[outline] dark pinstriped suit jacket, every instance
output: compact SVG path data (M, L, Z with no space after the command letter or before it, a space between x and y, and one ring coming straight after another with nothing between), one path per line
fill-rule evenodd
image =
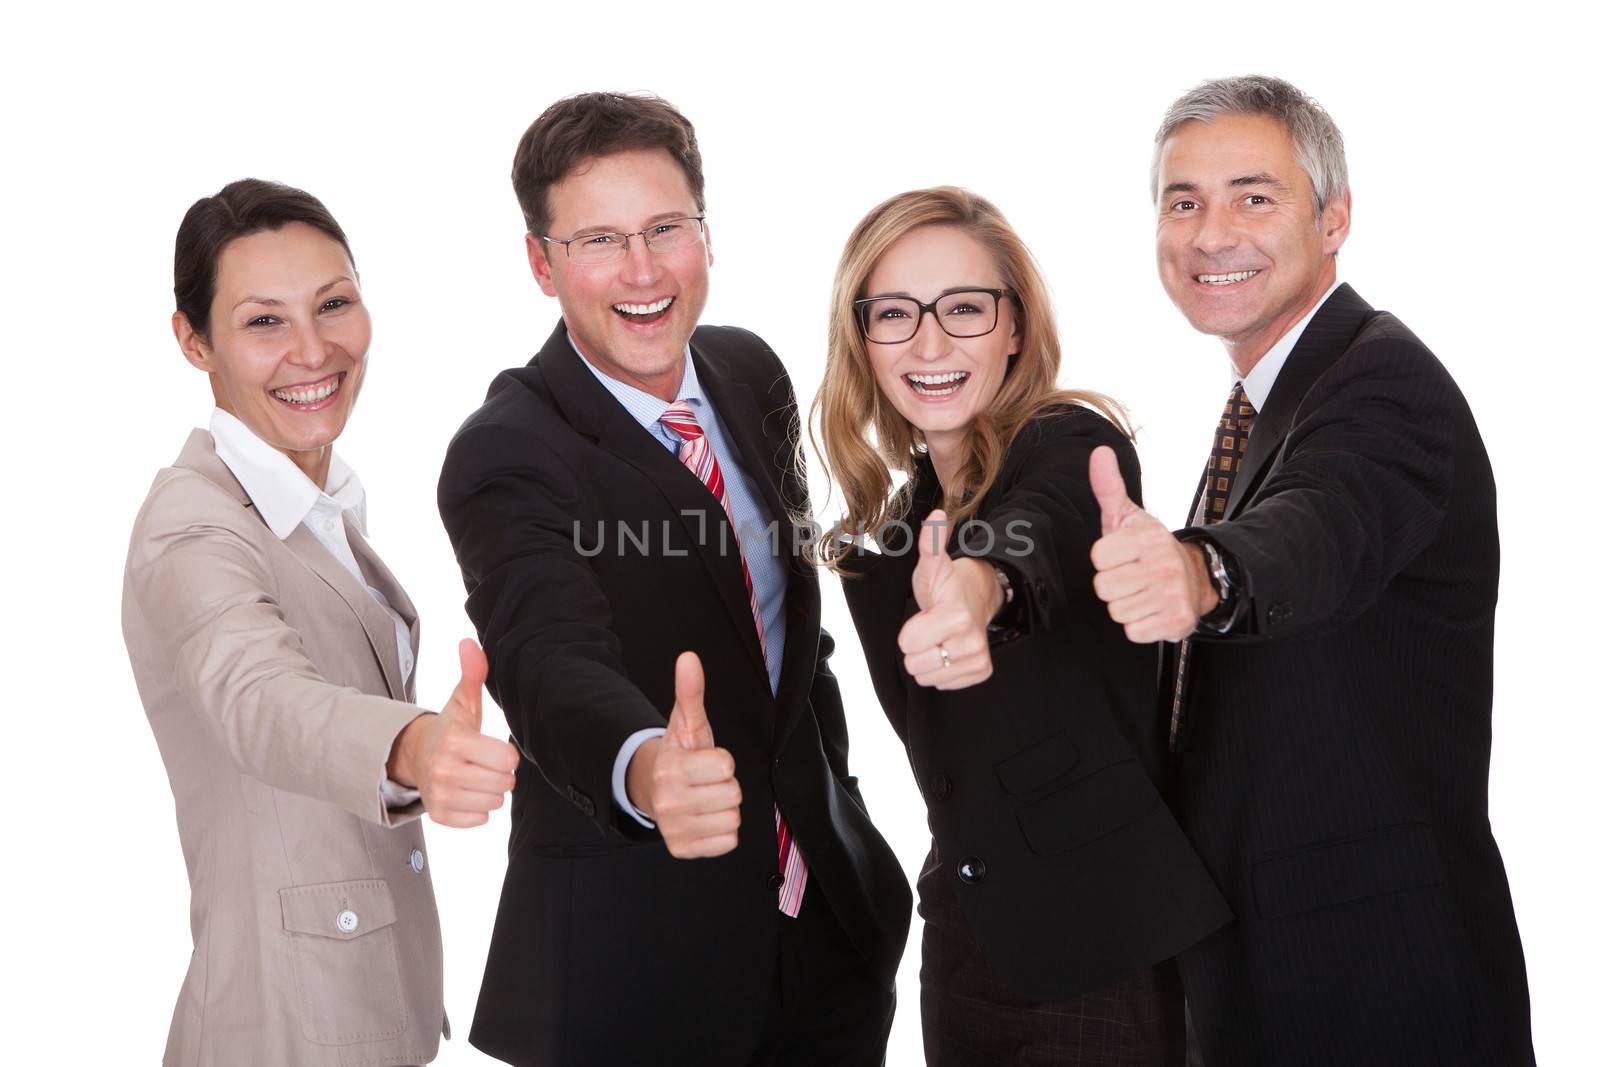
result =
M1474 418L1453 380L1426 347L1391 314L1375 311L1346 284L1331 296L1307 326L1259 414L1223 521L1204 530L1239 561L1244 575L1244 616L1228 636L1195 643L1175 808L1239 920L1180 957L1184 983L1208 1065L1509 1065L1533 1062L1525 968L1506 876L1487 818L1493 635L1499 560L1493 475Z

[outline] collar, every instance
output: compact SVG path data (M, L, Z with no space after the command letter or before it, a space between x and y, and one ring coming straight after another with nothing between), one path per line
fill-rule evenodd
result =
M648 430L652 428L671 405L652 394L610 376L592 364L572 339L569 332L567 340L582 363L639 424ZM687 402L698 411L706 405L690 350L687 344L684 351L685 369L675 402Z
M1285 362L1311 320L1341 283L1336 279L1315 305L1286 332L1242 379L1235 373L1232 379L1233 383L1242 381L1246 397L1257 412L1264 409L1271 391Z
M348 513L359 531L365 528L365 492L353 470L336 453L331 457L327 492L317 487L286 455L269 445L235 416L217 407L209 423L217 455L235 477L275 536L284 541L317 508Z

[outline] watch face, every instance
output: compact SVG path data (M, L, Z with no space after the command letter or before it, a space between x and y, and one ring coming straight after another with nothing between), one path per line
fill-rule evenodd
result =
M1202 546L1207 558L1211 578L1221 600L1227 601L1231 586L1224 563L1219 552L1215 546L1209 542L1202 542Z

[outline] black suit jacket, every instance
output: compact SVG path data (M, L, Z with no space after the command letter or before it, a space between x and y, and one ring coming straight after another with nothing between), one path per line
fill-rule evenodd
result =
M1093 593L1089 549L1100 533L1099 510L1088 482L1088 454L1100 444L1114 446L1132 495L1139 494L1139 467L1132 446L1109 422L1084 408L1044 414L1021 431L970 525L951 538L951 555L979 556L1007 569L1013 580L1018 634L992 647L993 676L977 686L946 692L919 686L905 673L896 635L917 607L911 593L916 531L935 504L939 484L929 461L919 462L908 521L912 537L885 536L882 554L857 551L846 559L845 591L881 704L905 745L928 811L938 861L922 877L947 880L993 970L1024 996L1044 1002L1084 992L1174 955L1229 920L1227 907L1157 792L1165 767L1165 729L1155 705L1156 651L1129 642Z
M779 549L787 557L786 646L775 697L757 639L739 556L725 513L699 480L635 421L581 363L561 324L526 368L503 372L447 450L438 502L468 589L467 607L491 663L488 685L524 755L513 797L509 864L471 1037L473 1045L513 1063L731 1062L761 1028L775 983L779 922L773 801L777 799L811 868L807 895L821 893L872 972L890 987L909 927L910 891L894 855L870 822L847 764L847 731L838 685L827 664L833 640L819 629L819 593L814 571L797 556L789 514L806 506L793 394L784 367L762 341L742 329L700 327L690 343L698 377L778 526ZM673 661L685 649L697 652L706 670L706 710L718 745L732 752L743 795L738 847L725 857L688 861L671 858L657 834L617 809L611 794L612 765L624 740L640 728L664 725L674 701Z
M1243 569L1243 617L1229 635L1193 645L1177 809L1192 839L1232 904L1239 921L1181 958L1184 981L1206 1061L1215 1065L1507 1065L1532 1063L1527 980L1507 880L1487 819L1494 614L1499 569L1494 480L1472 413L1442 364L1399 322L1341 285L1308 324L1258 415L1222 522L1203 528Z

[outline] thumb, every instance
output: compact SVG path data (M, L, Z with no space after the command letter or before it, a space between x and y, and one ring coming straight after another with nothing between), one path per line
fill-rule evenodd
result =
M1103 445L1095 448L1091 454L1089 462L1089 477L1091 488L1101 509L1102 537L1124 526L1128 518L1143 510L1129 498L1118 464L1115 452L1108 446Z
M713 735L706 714L704 703L705 686L703 669L697 655L692 652L684 652L678 657L675 667L675 701L668 723L665 738L668 744L685 749L706 749L714 746Z
M946 547L950 532L950 525L947 514L943 509L934 509L925 519L919 534L919 562L938 557L947 557Z
M441 713L446 716L469 726L475 731L481 730L482 708L482 688L487 676L488 668L486 657L480 647L472 639L463 639L458 646L461 674L461 679Z
M941 509L934 509L925 519L918 536L918 559L913 575L913 593L920 609L928 610L952 565L947 550L950 533L950 524L947 513Z

